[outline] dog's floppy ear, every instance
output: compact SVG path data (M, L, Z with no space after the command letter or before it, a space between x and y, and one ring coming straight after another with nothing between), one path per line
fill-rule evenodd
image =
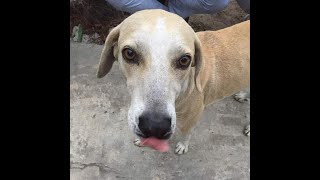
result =
M106 39L105 44L103 50L101 54L100 60L97 73L97 77L100 78L104 77L111 69L115 59L113 52L113 48L114 46L117 42L119 37L120 29L120 25L118 25L118 26L111 30Z
M200 77L200 71L201 73L204 66L203 57L202 52L201 43L199 39L195 33L195 41L194 43L195 49L193 66L195 66L195 81L196 87L199 92L202 92L203 89L202 88Z

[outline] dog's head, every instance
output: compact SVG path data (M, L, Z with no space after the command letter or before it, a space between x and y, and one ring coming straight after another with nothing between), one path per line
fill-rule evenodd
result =
M202 55L200 42L192 28L180 17L174 14L161 10L144 10L131 15L111 31L106 39L104 48L102 52L97 75L100 78L106 75L110 70L114 61L118 61L121 69L127 80L127 84L131 98L131 103L128 115L129 125L137 135L144 138L153 137L160 139L168 139L175 130L176 122L175 101L181 94L185 93L190 86L195 87L201 92L202 90L199 74L202 68Z

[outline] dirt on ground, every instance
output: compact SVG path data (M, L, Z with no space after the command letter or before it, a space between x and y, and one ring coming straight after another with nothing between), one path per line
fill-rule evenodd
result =
M74 26L81 24L83 28L84 34L89 35L90 39L89 42L97 44L103 44L110 30L121 22L130 15L130 14L116 10L104 0L79 0L75 1L70 1L70 36L72 35L72 31ZM241 9L235 0L231 0L231 1L227 8L220 12L212 15L210 14L197 14L191 16L188 22L193 29L197 32L199 31L212 30L218 30L242 22L247 14ZM95 33L99 34L99 37L93 38Z

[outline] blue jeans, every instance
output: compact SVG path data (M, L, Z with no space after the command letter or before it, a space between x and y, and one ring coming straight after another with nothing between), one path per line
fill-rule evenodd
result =
M126 12L131 13L131 14L138 11L146 9L162 9L176 14L182 17L182 18L186 18L193 14L213 14L223 10L229 3L229 0L169 0L168 3L168 7L162 4L156 0L107 0L108 3L118 10ZM250 3L250 0L238 0L241 1L249 1Z
M236 0L239 5L246 13L250 14L250 0Z

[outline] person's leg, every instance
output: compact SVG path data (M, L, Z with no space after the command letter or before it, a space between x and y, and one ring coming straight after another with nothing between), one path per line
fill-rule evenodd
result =
M169 12L175 13L184 18L186 18L193 14L213 14L221 11L229 4L229 0L169 0L168 4L169 8Z
M162 9L168 11L168 7L165 6L156 0L106 0L107 2L113 6L116 10L127 12L131 14L141 10L148 9Z
M236 0L239 5L243 11L244 10L246 13L250 14L250 0Z

